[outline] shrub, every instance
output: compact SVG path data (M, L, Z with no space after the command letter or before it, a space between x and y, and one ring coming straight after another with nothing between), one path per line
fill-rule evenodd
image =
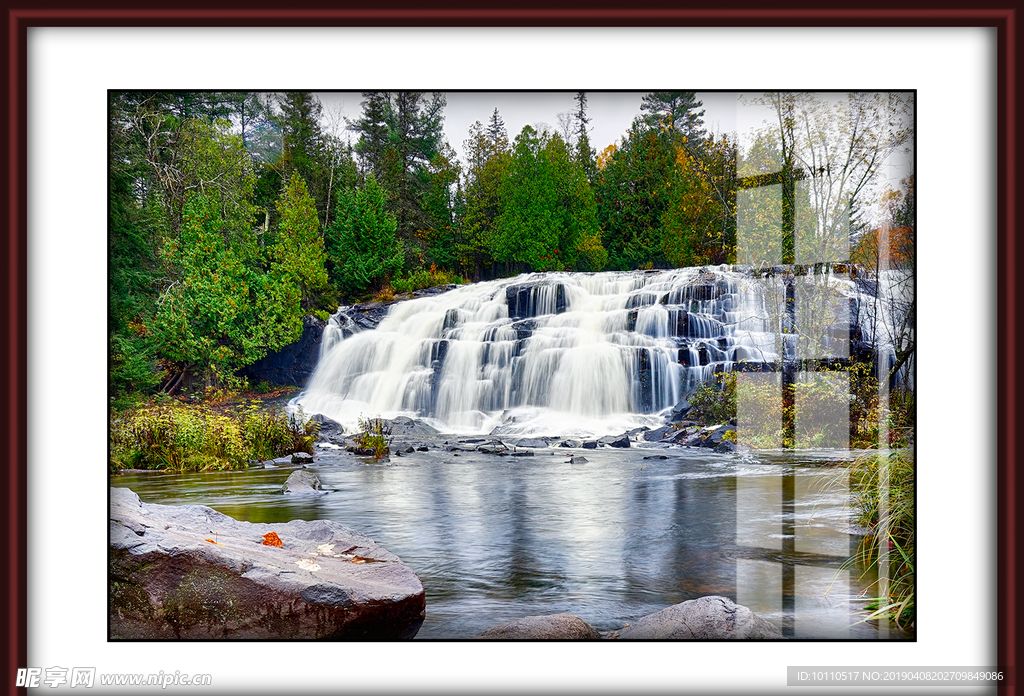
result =
M280 414L261 410L258 402L221 413L208 405L191 404L165 399L136 408L111 414L110 433L110 470L132 468L165 470L175 472L220 470L246 467L249 460L265 460L298 451L312 452L317 428L316 422L304 420L300 413L287 418Z
M433 265L428 269L419 269L410 273L403 278L396 279L391 283L395 293L406 293L421 289L451 284L461 284L467 281L453 272L442 270Z
M737 373L733 372L725 374L718 374L714 385L702 383L688 400L692 407L690 414L700 425L705 426L727 422L736 416L736 389Z
M390 445L392 434L391 426L384 420L380 418L371 418L367 419L359 418L359 425L362 432L354 438L360 447L371 451L375 459L379 459L390 454Z

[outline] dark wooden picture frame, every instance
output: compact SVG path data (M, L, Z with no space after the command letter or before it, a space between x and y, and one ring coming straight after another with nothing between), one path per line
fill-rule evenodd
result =
M27 654L27 464L33 444L28 442L25 404L29 398L27 375L28 352L27 249L28 244L26 115L28 86L27 35L30 27L133 27L140 26L219 27L379 26L392 27L461 26L573 26L842 27L994 27L997 34L997 139L998 203L996 239L998 376L996 391L998 447L996 502L999 536L996 549L999 613L995 618L998 667L1015 669L1020 611L1016 598L1017 518L1015 503L1020 487L1015 468L1018 458L1017 429L1021 421L1016 406L1021 376L1016 360L1020 286L1015 273L1021 259L1016 202L1023 192L1015 174L1022 146L1017 134L1021 58L1016 49L1015 8L1009 4L985 8L966 6L939 10L913 6L891 9L883 2L824 9L793 2L765 6L751 2L736 2L714 8L649 6L581 8L534 5L471 7L453 5L432 7L408 2L379 9L368 7L332 7L325 3L287 9L281 7L211 8L205 3L189 2L139 9L120 4L89 6L64 2L36 9L7 8L6 127L6 223L4 227L6 282L2 312L5 335L3 343L5 433L4 484L7 535L1 577L6 644L4 690L14 693L17 668L26 666ZM1018 693L1012 678L998 687L1001 694Z

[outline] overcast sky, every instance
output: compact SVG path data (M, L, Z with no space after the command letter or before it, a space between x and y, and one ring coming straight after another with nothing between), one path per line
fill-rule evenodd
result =
M499 110L511 142L525 125L546 124L549 130L559 131L559 113L576 111L575 92L446 92L447 103L444 128L447 140L465 162L462 143L468 138L469 128L476 120L486 125L495 107ZM587 112L590 119L590 138L592 147L598 152L623 137L636 116L640 114L641 92L587 92ZM705 127L716 133L733 132L736 128L738 93L701 92L696 95L703 102ZM326 116L334 110L351 120L361 116L363 99L360 93L328 93L318 93Z

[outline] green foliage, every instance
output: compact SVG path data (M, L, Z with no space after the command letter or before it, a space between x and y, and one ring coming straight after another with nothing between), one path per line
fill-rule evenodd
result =
M312 444L315 437L315 423L304 424L300 418L287 419L279 414L260 410L258 402L238 410L221 413L208 405L184 404L170 399L112 413L110 423L110 470L134 468L165 470L175 472L224 470L246 467L249 460L265 460L298 451L312 452Z
M461 284L468 281L451 272L439 269L434 265L427 269L419 269L402 278L397 278L390 284L395 293L406 293L421 289L451 284Z
M381 288L402 268L404 259L403 244L396 237L397 223L394 216L386 210L386 196L372 173L362 189L344 189L339 193L336 215L328 235L328 246L331 262L333 280L347 296L356 297L373 288Z
M688 400L691 406L690 417L703 426L725 423L736 417L736 396L737 372L716 375L716 384L701 383Z
M584 262L588 269L603 266L594 196L582 167L572 157L564 141L556 134L538 133L527 125L517 138L501 198L500 214L496 220L492 241L494 259L512 264L522 271L576 270L581 252L585 253Z
M300 294L297 286L269 276L245 261L253 250L231 239L218 208L203 196L191 196L187 202L180 240L169 240L164 249L164 259L179 270L180 276L160 297L152 331L157 347L165 357L214 379L224 379L236 370L257 360L269 350L278 348L297 339L301 332Z
M319 233L320 227L314 202L307 189L304 181L297 171L292 174L287 186L276 206L281 218L277 242L272 251L272 272L280 282L289 282L299 287L303 306L309 307L316 293L326 289L329 283L325 263L326 258L323 239Z
M667 135L649 127L638 119L634 123L623 142L605 162L598 174L594 189L599 222L602 230L602 243L608 254L608 264L611 270L630 270L638 268L665 267L669 264L664 256L662 237L662 219L668 207L670 189L669 185L676 161L676 146Z
M380 418L359 418L359 425L362 433L357 434L354 439L360 447L371 451L375 459L379 459L389 455L392 436L391 426L384 420Z

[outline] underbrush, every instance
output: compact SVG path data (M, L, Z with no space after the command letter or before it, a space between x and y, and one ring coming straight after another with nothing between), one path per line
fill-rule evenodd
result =
M405 277L394 279L391 283L391 287L394 293L406 293L421 289L451 284L461 284L468 281L452 272L439 269L432 265L429 269L421 269L412 272Z
M167 398L148 402L111 414L109 436L109 464L111 471L122 469L151 469L177 472L226 470L246 467L250 461L261 461L300 451L312 453L316 430L315 422L304 422L303 417L288 417L276 411L261 409L261 402L257 400L241 405L219 408L213 403L189 404Z
M844 474L830 485L849 486L856 523L866 531L853 556L842 565L840 573L861 568L861 580L872 579L862 594L866 597L865 614L861 621L887 620L909 632L914 632L916 617L915 563L915 458L913 449L872 452L857 458Z

